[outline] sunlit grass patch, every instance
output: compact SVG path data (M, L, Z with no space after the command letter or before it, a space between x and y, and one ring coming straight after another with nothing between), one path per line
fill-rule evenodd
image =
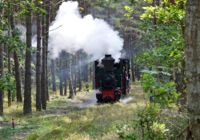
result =
M66 105L67 107L68 101L69 100L67 96L61 96L63 97L58 96L54 96L52 97L51 98L51 102L48 103L48 108L56 107L60 107L58 106L63 105L61 106Z
M55 128L46 133L42 134L41 135L39 138L39 140L51 140L49 139L54 140L60 140L62 138L63 130L62 128Z
M22 133L20 132L27 133L25 132L30 131L37 128L37 126L33 124L26 124L16 125L15 129L13 129L11 124L9 125L8 125L0 129L0 139L5 139L3 140L10 139L10 136L12 136L17 133Z
M63 139L63 138L67 139L80 138L80 140L85 139L95 139L95 138L99 139L103 136L108 139L116 138L117 134L111 132L116 131L116 129L115 125L118 124L129 123L127 122L132 121L134 113L134 110L129 107L127 109L126 106L119 103L115 103L117 104L105 104L96 106L82 110L80 110L77 112L71 112L65 116L53 117L53 116L48 118L48 121L46 116L42 122L42 126L40 127L44 127L40 130L46 130L45 132L43 131L35 130L31 136L30 136L26 139L30 139L29 137L34 136L40 136L36 138L38 139ZM52 135L56 135L58 137L50 137L48 137Z
M92 140L92 138L87 134L81 134L73 133L69 135L67 139L66 137L65 140Z
M16 130L13 131L9 126L9 129L4 126L3 131L0 127L0 133L5 132L3 135L3 138L5 134L8 137L5 139L9 139L15 135L17 136L21 132L27 135L25 139L30 140L56 140L56 139L60 140L64 139L65 140L91 140L95 139L99 140L103 139L108 140L115 140L119 139L118 130L117 126L122 126L125 124L132 124L133 121L136 115L135 112L139 106L145 105L142 91L139 91L139 86L134 92L127 96L133 96L134 99L133 102L129 102L128 104L124 104L119 102L110 104L96 104L87 108L82 109L74 106L80 100L84 101L87 95L89 94L84 91L76 96L74 100L68 99L68 96L61 96L53 95L48 103L48 107L46 111L39 112L33 111L32 115L23 116L22 111L22 105L15 105L6 112L7 113L3 119L3 121L11 121L12 117L14 116L16 123ZM135 99L137 102L136 104ZM135 93L139 92L141 93ZM136 99L139 98L139 100Z

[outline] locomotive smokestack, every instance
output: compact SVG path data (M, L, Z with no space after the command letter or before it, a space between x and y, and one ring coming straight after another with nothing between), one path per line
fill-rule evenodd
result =
M109 54L106 54L105 56L106 58L111 57L113 57Z
M113 70L114 62L115 61L111 55L110 54L106 54L104 58L102 60L102 64L103 64L106 71L112 71Z

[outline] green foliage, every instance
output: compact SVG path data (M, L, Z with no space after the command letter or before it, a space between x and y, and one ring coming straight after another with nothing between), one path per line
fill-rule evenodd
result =
M46 13L47 12L43 9L36 6L35 1L29 0L22 0L24 1L20 1L19 4L20 10L18 15L20 16L18 17L23 17L30 14L30 10L31 11L35 13L40 13L41 15L45 15ZM41 4L42 4L42 1L38 2Z
M184 6L180 9L180 3L183 2L185 6L185 1L181 0L176 1L176 4L167 4L170 2L167 0L163 1L161 1L161 5L159 6L152 6L144 7L145 11L141 16L142 21L143 19L143 24L141 25L141 29L145 31L145 33L141 41L143 41L145 46L147 43L148 45L149 50L144 50L144 54L140 54L136 59L137 59L138 63L142 62L142 65L149 66L149 65L154 66L162 64L166 67L171 67L178 66L178 63L183 60L184 47L183 34L183 22L185 15L184 10ZM152 21L154 17L156 21L156 25L152 25Z
M119 0L97 0L96 3L96 5L103 6L110 6L110 4L115 3Z
M14 37L13 37L6 35L2 35L1 33L0 38L0 39L2 42L3 43L7 46L9 46L9 51L13 52L12 51L14 50L16 51L20 51L20 50L25 48L26 47L25 43L24 43L20 40L20 36L21 34L19 30L17 28L15 32L16 33Z
M159 117L160 112L160 108L157 106L152 104L148 104L144 109L140 109L137 114L138 114L138 120L137 125L141 130L141 135L142 135L144 139L158 140L162 140L167 139L167 134L168 130L165 125L166 124L161 123Z
M148 19L152 20L150 19L156 18L157 22L160 23L177 23L182 22L185 16L185 6L186 0L177 0L175 4L171 4L168 0L165 0L161 2L161 6L150 6L144 7L142 8L146 11L141 15L141 20ZM147 1L148 3L152 3L152 0L151 1Z
M117 128L117 132L120 138L120 139L125 140L138 140L139 138L138 134L133 131L135 130L132 130L132 125L124 124L122 125L118 125Z
M138 140L142 139L147 140L163 140L167 139L167 138L169 131L164 123L161 122L160 115L161 110L159 106L152 104L148 104L147 106L143 108L139 108L136 114L137 114L137 118L134 122L134 123L130 125L124 124L118 127L118 134L122 140Z
M14 129L10 126L10 123L9 125L5 127L0 129L0 139L9 140L10 140L9 136L16 133L21 133L19 132L24 133L28 131L31 131L32 129L36 129L36 126L34 125L23 125L19 126Z
M135 4L140 0L129 0L130 3L134 5Z
M125 7L124 5L124 10L126 13L124 15L125 17L130 18L132 17L133 11L132 7L126 5Z
M155 9L156 11L156 7L150 6L148 7L143 7L143 8L145 11L145 13L141 15L141 18L142 20L147 19L152 19L154 15L153 16Z
M183 61L184 47L184 43L182 33L183 33L182 29L182 25L178 24L161 24L154 26L152 26L151 22L145 21L143 25L141 27L145 32L142 39L143 45L147 46L150 49L146 49L142 52L135 58L135 62L140 64L142 68L143 67L150 67L148 66L155 67L160 66L169 68L172 72L172 68L179 69L180 67L180 62Z
M36 140L39 136L36 134L30 134L27 138L27 140Z
M180 72L185 67L181 64L184 60L184 50L183 27L184 27L183 23L185 15L185 0L176 0L176 3L172 3L168 0L164 0L160 1L160 5L152 4L153 0L146 0L147 6L143 7L144 13L140 16L143 22L140 27L145 31L142 38L143 46L147 46L134 58L135 63L139 65L143 69L142 78L142 85L144 89L148 94L148 96L153 98L154 102L159 104L163 107L169 107L174 104L177 100L179 95L176 90L177 84L173 81L174 77L173 77L175 72Z
M154 122L152 126L151 127L152 132L153 131L157 138L155 138L161 140L162 139L166 139L167 137L166 138L167 134L166 133L170 130L166 129L166 125L162 123ZM156 135L157 134L159 135Z
M150 74L143 74L142 77L141 83L143 87L145 92L152 91L150 90L155 87L152 86L154 86L156 85L156 81L154 77Z
M158 104L162 106L163 107L169 107L175 103L176 103L179 96L179 95L176 91L176 87L174 82L172 81L167 81L165 80L164 82L158 81L157 80L153 75L154 73L157 77L158 74L155 72L149 71L147 74L146 72L142 75L141 82L141 83L145 91L146 92L147 92L149 97L153 98L153 102Z
M0 78L0 89L7 90L15 91L15 79L13 75L9 74L4 74L6 75L2 75L4 76Z

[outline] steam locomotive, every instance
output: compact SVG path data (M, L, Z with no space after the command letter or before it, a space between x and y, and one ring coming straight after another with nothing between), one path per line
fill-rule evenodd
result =
M129 72L130 66L129 62L130 63L128 59L120 59L118 63L117 61L115 64L115 59L110 55L105 55L105 56L100 62L99 60L95 61L95 88L97 92L96 93L97 102L101 103L104 102L112 102L119 101L122 96L125 95L129 92L129 84L130 74Z

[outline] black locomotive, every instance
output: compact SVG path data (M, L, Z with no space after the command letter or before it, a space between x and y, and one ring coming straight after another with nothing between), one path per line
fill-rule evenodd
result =
M113 59L111 55L105 55L105 57L100 61L95 61L95 86L97 93L96 92L96 97L98 102L110 102L119 101L122 95L126 95L129 91L129 84L130 74L129 72L130 66L129 62L130 63L128 59L120 59L118 63L117 61L115 64L115 59Z

